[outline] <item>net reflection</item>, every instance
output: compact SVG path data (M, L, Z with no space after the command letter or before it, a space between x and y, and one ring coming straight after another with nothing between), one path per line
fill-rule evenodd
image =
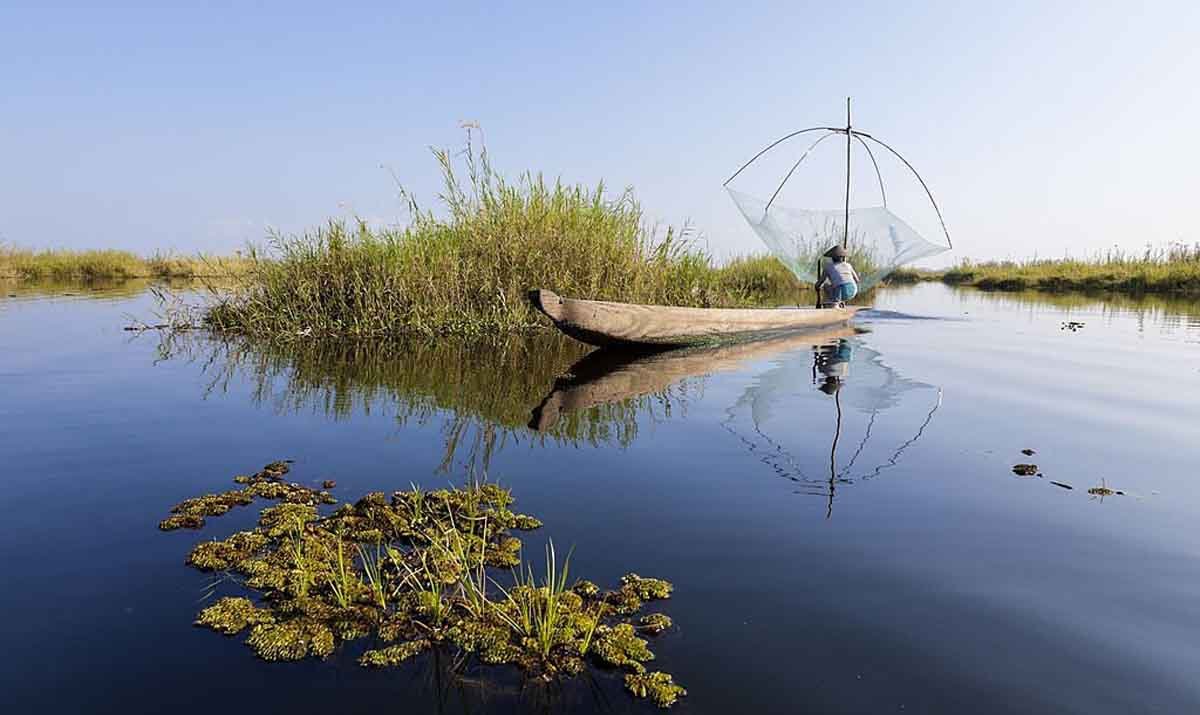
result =
M777 476L795 483L797 492L826 498L826 518L830 518L839 488L874 478L899 463L905 451L921 438L941 404L941 390L933 385L905 378L884 362L880 353L864 344L862 337L842 337L812 346L811 350L795 350L776 355L728 409L722 424L754 458ZM891 423L880 436L881 420ZM910 399L910 393L922 393L930 396Z

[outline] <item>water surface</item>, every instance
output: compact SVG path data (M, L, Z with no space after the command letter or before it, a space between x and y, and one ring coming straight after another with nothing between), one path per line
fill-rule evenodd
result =
M677 591L663 609L678 625L653 644L661 668L690 690L680 712L1195 712L1200 705L1200 535L1194 525L1199 514L1200 307L1186 302L984 293L924 285L880 291L859 332L778 342L733 352L631 358L601 354L551 336L472 346L456 342L261 346L196 339L169 342L120 330L129 315L147 316L153 305L141 288L5 290L0 302L0 455L7 497L0 508L0 550L9 578L0 600L6 619L1 702L9 712L189 712L366 711L402 708L418 712L653 711L624 693L617 677L604 673L557 688L526 688L504 668L457 673L433 655L391 672L361 670L354 645L323 661L268 665L239 642L190 625L211 587L211 578L182 565L191 544L252 525L258 509L235 510L198 532L159 533L155 524L180 499L229 487L229 478L281 457L296 460L292 477L307 484L336 478L338 496L460 482L466 473L484 473L513 489L519 510L539 516L546 527L525 537L527 555L536 557L546 539L575 547L572 571L609 587L628 571L671 579ZM1043 476L1019 477L1010 470L1018 462L1035 462ZM238 594L236 583L221 583L216 594ZM1123 495L1088 494L1102 485Z

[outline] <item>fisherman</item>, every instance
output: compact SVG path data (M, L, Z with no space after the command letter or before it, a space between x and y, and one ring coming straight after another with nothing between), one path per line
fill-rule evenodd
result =
M830 259L821 274L815 286L819 294L823 296L822 307L844 307L846 301L853 299L857 294L861 279L858 273L847 259L848 255L843 246L837 245L825 252L824 256Z

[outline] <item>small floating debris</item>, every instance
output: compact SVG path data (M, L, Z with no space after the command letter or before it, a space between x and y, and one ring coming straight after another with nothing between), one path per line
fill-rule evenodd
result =
M1068 330L1072 332L1076 332L1085 326L1085 322L1075 321L1064 321L1059 330Z
M541 520L512 511L512 493L494 484L473 482L461 488L370 493L323 516L317 507L336 502L327 492L284 482L289 462L271 462L256 474L235 477L242 489L185 500L159 528L203 527L204 516L214 516L262 497L280 502L262 509L256 528L193 546L186 563L204 572L224 572L245 586L248 594L222 598L201 611L194 623L230 637L249 631L245 642L265 661L291 661L332 655L342 643L367 638L378 644L359 657L360 666L375 668L394 667L435 648L488 665L512 664L530 679L546 683L579 675L591 667L624 669L626 690L665 709L687 694L667 673L647 671L645 664L656 658L643 635L656 636L672 628L672 620L662 612L636 616L646 602L669 599L674 586L667 581L627 572L616 589L607 592L588 580L567 581L569 558L559 562L549 541L541 579L521 558L522 542L509 532L541 528ZM493 579L489 568L511 570L512 578Z
M1021 449L1021 453L1026 456L1032 456L1036 454L1036 450L1029 448Z
M1088 494L1094 496L1102 498L1108 496L1120 495L1123 496L1124 492L1119 490L1115 490L1107 487L1106 481L1102 479L1102 483L1100 486L1094 487L1088 489Z
M337 481L330 479L322 481L322 489L331 489L337 487Z
M1069 490L1073 490L1073 487L1067 484L1056 481L1050 481L1049 483L1058 487Z
M1030 464L1020 463L1013 466L1012 469L1013 473L1019 476L1033 476L1038 474L1038 466L1035 464Z

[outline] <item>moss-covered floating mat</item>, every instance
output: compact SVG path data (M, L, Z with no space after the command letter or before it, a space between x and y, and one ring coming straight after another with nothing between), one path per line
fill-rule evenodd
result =
M379 645L360 656L363 667L390 667L435 647L455 648L487 664L514 664L529 677L550 680L577 676L591 666L623 669L628 691L667 708L687 693L667 673L647 671L645 664L655 658L645 638L671 629L671 619L660 612L638 616L646 602L670 598L671 583L628 573L616 589L606 591L587 580L568 581L569 555L560 563L550 542L541 578L521 560L521 541L510 533L540 528L539 519L512 511L513 495L494 483L474 483L462 488L371 493L322 517L316 506L336 502L328 492L284 481L290 464L275 461L254 475L234 477L240 489L184 500L159 525L161 529L202 528L206 519L260 498L279 502L262 510L256 527L221 540L200 542L189 553L186 563L203 571L224 571L239 578L255 598L224 597L201 611L195 623L230 636L249 630L246 643L267 661L329 656L341 642L370 637ZM514 576L501 584L490 573L498 568L511 569Z

